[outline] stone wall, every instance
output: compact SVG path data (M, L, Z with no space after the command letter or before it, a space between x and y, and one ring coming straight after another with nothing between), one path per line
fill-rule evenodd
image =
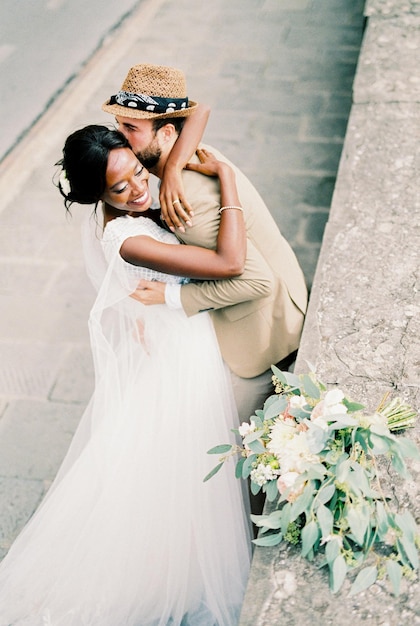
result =
M369 0L364 8L368 19L353 89L353 102L329 217L326 227L310 300L310 304L295 371L299 373L309 370L307 363L314 365L320 379L329 386L338 385L350 396L374 410L386 390L403 398L420 409L420 300L419 296L420 204L419 186L420 154L420 55L420 4L412 0ZM256 548L240 626L317 626L358 624L396 626L420 624L420 583L404 581L401 595L394 598L386 581L378 582L366 591L353 597L348 596L351 580L347 581L336 596L330 593L326 573L300 557L298 551L288 545L272 548ZM388 484L402 506L408 505L418 520L420 516L419 464L411 463L412 481L402 485ZM419 443L420 427L407 434Z

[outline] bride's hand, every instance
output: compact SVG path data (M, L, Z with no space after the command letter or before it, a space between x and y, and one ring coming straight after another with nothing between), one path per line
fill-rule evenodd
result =
M179 229L185 233L185 226L192 226L192 220L193 212L185 196L181 173L176 167L165 167L164 174L161 183L159 194L159 198L161 210L161 216L163 220L172 231Z
M136 290L129 296L145 305L160 304L165 304L165 283L157 281L150 281L142 279L139 283Z
M219 176L222 170L231 169L227 163L220 161L210 152L204 149L197 149L196 153L200 161L200 164L194 163L187 163L185 169L198 172L205 175L214 177Z

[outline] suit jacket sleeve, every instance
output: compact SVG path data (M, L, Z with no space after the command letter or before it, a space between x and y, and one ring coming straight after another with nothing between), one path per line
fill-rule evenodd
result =
M275 280L272 270L252 241L248 237L247 244L247 253L244 271L241 276L223 280L216 280L190 283L181 287L181 301L186 314L190 316L202 311L222 308L266 297L270 295L275 287ZM193 226L187 229L187 233L177 233L178 238L184 243L215 249L220 220L220 216L218 212L220 205L220 192L219 183L217 179L189 171L183 171L184 189L194 211Z
M193 315L205 310L212 310L234 305L242 302L251 301L269 296L274 288L274 278L270 269L253 245L248 240L248 252L244 271L241 276L229 279L198 282L192 282L181 287L181 300L184 310L188 316Z

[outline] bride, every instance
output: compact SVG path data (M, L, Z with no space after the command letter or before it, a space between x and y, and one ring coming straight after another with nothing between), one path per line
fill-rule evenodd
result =
M0 565L0 626L234 626L238 621L250 563L250 536L240 483L231 472L219 472L210 482L202 481L215 462L205 451L222 441L232 442L237 417L231 389L208 313L187 317L182 310L171 310L165 305L145 306L130 297L141 278L174 283L192 279L220 279L241 273L247 247L244 224L232 169L205 151L198 151L200 163L189 168L220 179L221 198L220 227L216 250L178 244L175 236L154 222L147 173L119 132L100 126L87 126L69 136L64 147L60 188L67 210L73 202L95 205L95 213L87 221L86 248L87 269L99 289L88 321L95 368L95 389L66 457L49 492ZM96 210L102 201L103 220Z

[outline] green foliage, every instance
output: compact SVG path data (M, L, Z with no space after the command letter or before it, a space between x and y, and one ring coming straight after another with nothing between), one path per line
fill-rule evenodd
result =
M317 554L323 557L322 566L328 569L331 592L337 593L349 573L357 567L358 573L351 587L350 596L369 588L379 577L388 577L393 593L398 596L403 576L414 577L419 567L418 547L420 542L415 520L409 511L393 511L383 490L377 460L381 457L389 459L395 472L403 478L409 478L407 459L420 459L420 453L412 440L395 433L414 425L416 412L397 398L388 403L385 397L374 414L365 414L363 405L346 398L339 389L328 390L312 373L298 376L272 366L275 392L247 423L238 428L244 446L220 445L208 452L221 455L217 466L206 477L205 481L218 472L225 461L233 455L239 454L235 473L238 478L249 479L252 493L265 492L267 500L277 504L271 514L251 517L261 532L254 543L260 546L274 546L284 541L300 546L301 556L312 561Z

